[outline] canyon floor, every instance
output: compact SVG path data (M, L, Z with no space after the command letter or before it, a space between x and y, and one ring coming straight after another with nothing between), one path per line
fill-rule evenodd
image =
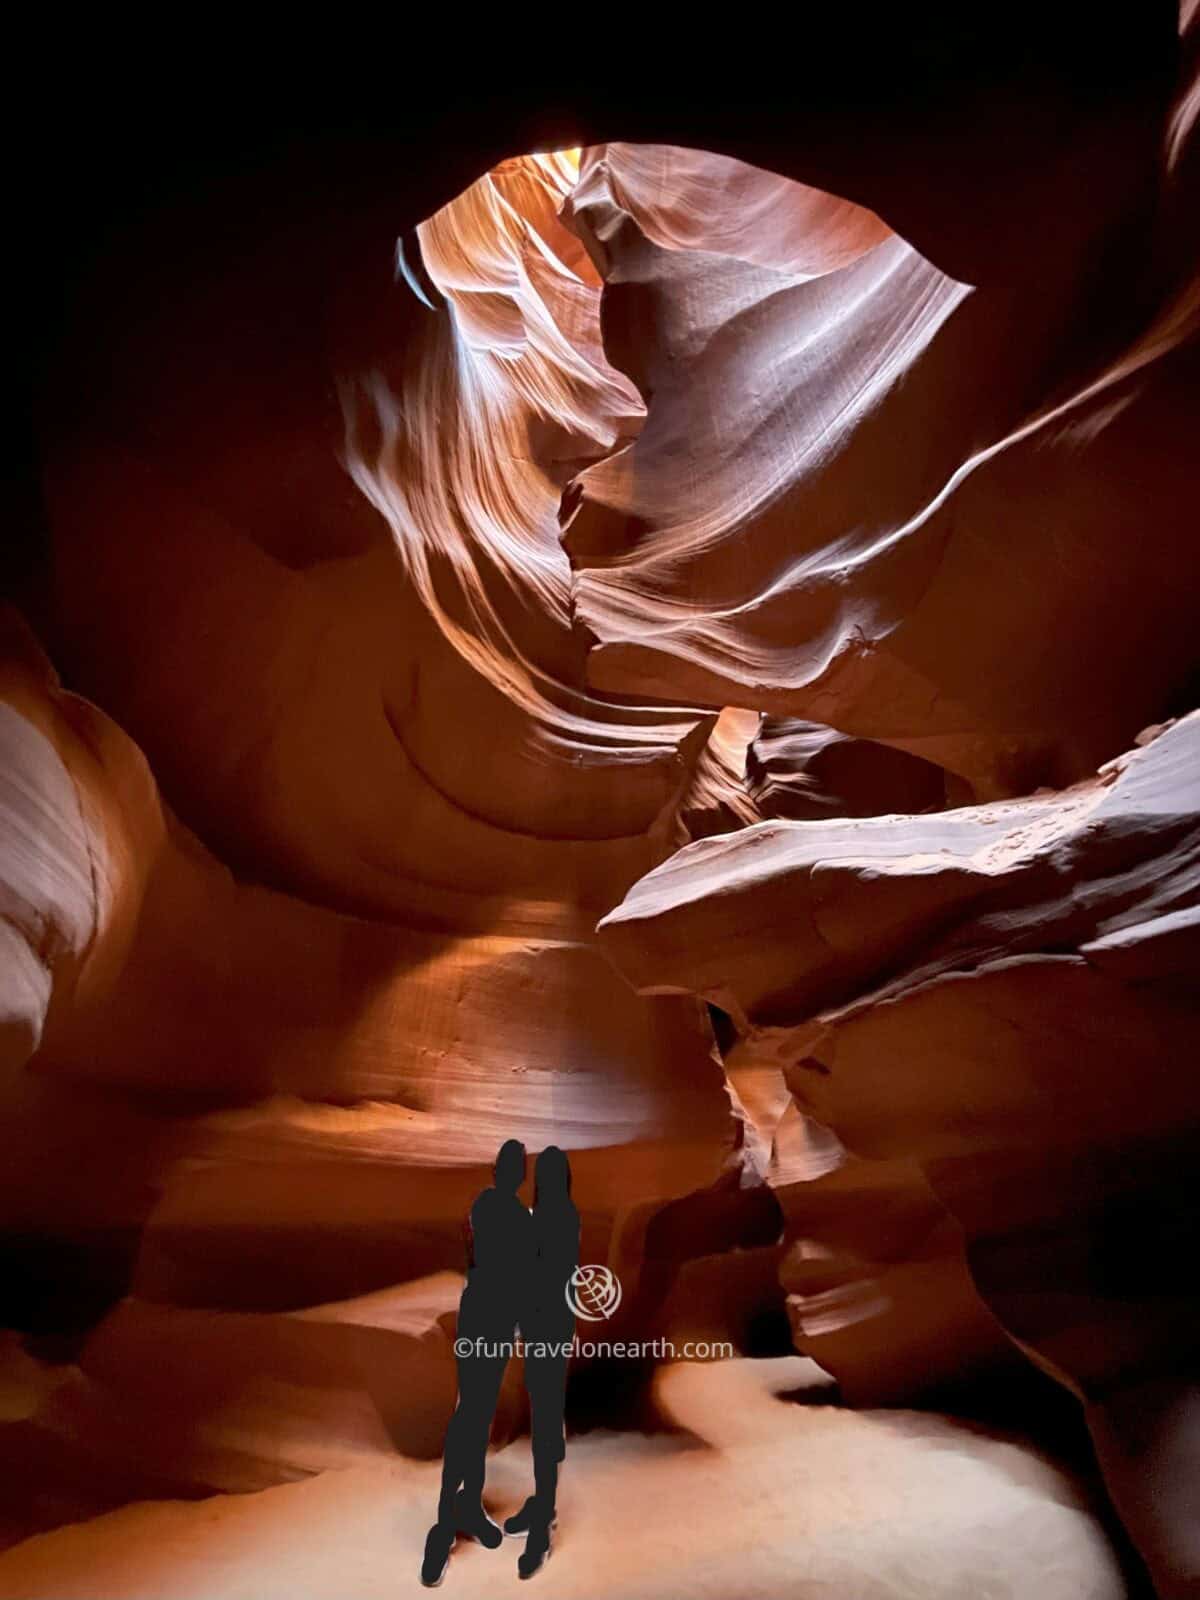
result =
M638 1434L595 1431L571 1440L562 1479L557 1542L534 1594L625 1597L825 1597L1013 1600L1115 1600L1127 1592L1116 1560L1082 1489L1044 1456L1010 1439L951 1419L909 1411L851 1411L825 1404L825 1377L810 1360L791 1358L667 1366L656 1381L656 1402L673 1432ZM82 1600L100 1595L116 1600L310 1600L361 1600L423 1592L416 1572L437 1492L437 1464L382 1458L257 1493L192 1502L146 1502L27 1540L0 1556L0 1595L7 1600ZM515 1571L521 1540L510 1539L496 1552L460 1540L443 1583L444 1593L465 1596L528 1593ZM529 1490L528 1440L518 1440L490 1457L487 1500L493 1515L508 1515Z

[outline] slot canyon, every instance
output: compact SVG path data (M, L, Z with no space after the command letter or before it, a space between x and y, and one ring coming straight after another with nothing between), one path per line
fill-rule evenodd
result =
M561 16L526 62L532 19L450 24L399 59L381 39L310 95L279 60L232 86L96 74L77 40L63 151L32 154L12 206L25 219L17 366L31 425L12 434L0 652L0 1588L5 1600L347 1600L416 1592L455 1389L465 1221L506 1139L538 1152L568 1152L583 1262L606 1267L621 1297L596 1337L641 1348L572 1357L553 1564L535 1583L571 1598L1096 1600L1200 1594L1200 4L919 6L704 31L685 47L628 15ZM511 1362L491 1425L485 1504L503 1518L530 1488L530 1400ZM516 1552L457 1545L446 1592L517 1592Z

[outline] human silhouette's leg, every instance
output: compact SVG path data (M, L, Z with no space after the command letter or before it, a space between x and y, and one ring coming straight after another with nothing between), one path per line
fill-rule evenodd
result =
M564 1422L566 1366L566 1356L549 1356L527 1363L526 1379L531 1402L535 1492L518 1512L505 1523L505 1533L527 1533L526 1543L518 1560L519 1575L524 1579L533 1576L548 1559L551 1548L551 1531L554 1523L559 1465L565 1454Z
M531 1406L531 1445L534 1465L535 1491L518 1511L505 1521L504 1532L511 1535L526 1533L538 1522L551 1523L554 1518L559 1464L565 1456L564 1418L565 1406L566 1356L527 1357L525 1375Z
M461 1366L460 1362L460 1392L455 1411L447 1427L444 1444L441 1483L437 1514L439 1523L452 1524L455 1498L462 1481L464 1457L466 1453L465 1429L468 1420L464 1413L461 1385Z
M473 1353L458 1358L458 1401L446 1431L437 1520L428 1532L420 1578L427 1587L441 1582L457 1532L464 1532L491 1549L503 1542L501 1530L484 1512L481 1499L488 1437L507 1357Z
M456 1535L454 1512L455 1495L461 1478L462 1446L460 1440L462 1432L462 1361L459 1365L460 1393L458 1403L448 1425L444 1445L442 1475L437 1518L427 1535L420 1576L422 1584L428 1587L437 1586L442 1580Z
M558 1468L563 1455L561 1386L555 1373L546 1373L531 1398L533 1405L533 1444L535 1491L524 1509L523 1523L528 1535L517 1562L519 1577L529 1579L542 1568L551 1553L551 1535L554 1524Z
M485 1356L472 1352L457 1358L458 1391L456 1407L446 1430L443 1453L443 1466L438 1511L438 1523L453 1523L457 1492L471 1466L478 1429L478 1417L483 1376L480 1370L486 1360Z
M566 1371L566 1356L555 1356L539 1358L533 1381L530 1387L532 1418L532 1450L535 1474L535 1503L538 1513L546 1520L553 1519L559 1464L565 1457L565 1431L564 1426Z
M459 1480L463 1486L456 1502L459 1525L483 1519L489 1529L496 1529L482 1510L482 1500L486 1463L486 1451L507 1360L506 1356L473 1357L475 1369L470 1376L471 1385L461 1438L459 1462Z
M535 1487L534 1502L537 1512L547 1520L554 1520L556 1493L559 1463L558 1458L545 1458L539 1459L535 1457Z

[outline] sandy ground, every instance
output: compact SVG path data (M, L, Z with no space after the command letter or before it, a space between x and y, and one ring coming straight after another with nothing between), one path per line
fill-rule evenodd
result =
M559 1532L551 1563L526 1586L516 1576L520 1539L492 1551L459 1541L440 1593L468 1597L509 1594L675 1600L682 1595L754 1597L945 1600L1115 1600L1125 1593L1115 1560L1081 1494L1066 1475L1024 1447L938 1417L906 1412L853 1412L788 1398L815 1381L813 1363L790 1359L667 1367L658 1379L658 1405L685 1432L652 1436L596 1432L571 1440L561 1488ZM436 1499L437 1467L396 1457L251 1494L193 1502L147 1502L24 1541L0 1557L0 1595L6 1600L134 1600L360 1600L425 1593L417 1580L423 1542ZM522 1439L489 1461L487 1500L494 1515L507 1515L531 1488L528 1443Z

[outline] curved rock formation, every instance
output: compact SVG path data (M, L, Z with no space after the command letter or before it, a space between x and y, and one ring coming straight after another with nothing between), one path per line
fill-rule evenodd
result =
M742 1036L726 1058L733 1079L781 1076L800 1108L838 1135L816 1146L793 1187L785 1165L779 1177L796 1254L785 1270L801 1342L853 1387L889 1381L875 1361L895 1340L889 1321L904 1309L891 1275L928 1260L946 1208L965 1235L969 1275L996 1319L1035 1359L1086 1399L1101 1420L1123 1395L1158 1380L1184 1407L1199 1326L1195 1296L1178 1269L1200 1246L1192 1183L1200 1104L1190 1064L1200 1047L1195 978L1200 922L1200 713L1159 731L1092 781L1061 793L941 814L834 822L769 823L690 846L647 876L600 925L612 955L646 993L701 993L734 1018ZM899 1315L918 1350L907 1371L936 1372L950 1342L951 1370L989 1351L980 1322L963 1348L946 1293L924 1288L916 1300L939 1308L931 1323ZM1166 1571L1190 1571L1153 1489L1131 1471L1115 1478L1151 1553L1174 1552ZM964 1283L953 1235L933 1253ZM776 1105L778 1161L796 1142ZM854 1196L873 1189L856 1225ZM1181 1431L1171 1449L1188 1452L1186 1422ZM844 1169L841 1143L857 1158Z
M585 501L568 534L595 685L774 712L748 753L749 788L760 812L830 820L764 824L691 846L637 884L600 926L610 952L644 994L699 993L733 1021L724 1056L788 1221L781 1270L799 1339L864 1400L1005 1363L1003 1331L1084 1399L1114 1495L1167 1593L1187 1593L1200 1567L1194 1502L1154 1487L1193 1476L1195 1303L1177 1276L1199 1241L1188 1183L1200 1107L1186 1062L1195 1056L1197 722L1187 717L1089 782L1082 775L1171 709L1191 706L1197 665L1191 625L1200 584L1190 537L1198 334L1194 245L1195 91L1188 78L1163 142L1152 256L1132 297L1111 254L1085 288L1079 272L970 289L941 274L900 239L884 237L820 272L749 257L700 214L687 234L673 224L671 162L611 146L586 162L573 213L608 276L603 310L609 351L648 397L647 424L632 448L584 473ZM1124 336L1085 334L1076 317L1125 295ZM1052 784L1013 804L945 809Z
M1196 279L1161 281L1140 333L1115 350L1080 326L1120 295L1128 317L1127 263L1118 257L1087 297L1082 270L1060 279L1036 274L974 290L942 273L903 240L860 222L858 255L847 262L839 217L828 223L828 254L802 263L749 261L723 251L725 234L700 216L684 247L671 231L673 158L664 152L654 186L623 146L613 146L587 161L571 203L576 225L603 252L607 275L603 317L608 351L651 399L647 423L635 446L583 474L584 502L566 537L577 572L576 611L596 639L587 668L595 686L803 717L906 750L956 774L984 798L1073 780L1121 748L1182 691L1194 666L1190 622L1200 581L1188 528L1195 481L1191 442L1197 324ZM1180 252L1179 222L1163 204L1164 248ZM1170 146L1168 185L1181 170L1181 146Z
M908 814L945 809L951 796L966 800L965 788L942 769L893 746L847 737L832 729L794 719L767 719L747 750L746 769L748 787L762 816L802 820L879 815L891 812Z
M615 894L671 849L711 715L594 698L582 685L582 643L571 629L568 563L558 544L560 494L576 464L616 445L642 406L599 351L596 275L553 212L574 172L564 157L508 163L421 229L425 263L448 308L432 313L399 284L372 300L344 284L337 362L370 335L379 365L350 366L343 390L349 482L306 472L307 523L253 517L261 474L322 450L317 422L294 397L275 434L241 447L208 410L224 356L211 319L260 289L256 262L190 325L190 388L146 391L135 342L129 377L113 372L106 439L57 449L47 473L56 544L55 615L75 681L109 712L61 690L34 644L14 634L4 679L6 900L5 1039L17 1077L4 1227L31 1274L8 1314L12 1326L79 1333L128 1293L78 1351L81 1378L30 1423L169 1488L249 1487L331 1459L294 1441L288 1403L263 1402L238 1443L223 1443L220 1395L271 1381L268 1349L292 1350L301 1387L331 1362L352 1379L337 1324L314 1310L463 1267L462 1220L504 1137L571 1149L587 1259L611 1261L637 1306L641 1237L659 1204L714 1183L736 1155L740 1132L699 1003L640 1001L599 955L591 927ZM421 1341L371 1334L410 1381L440 1361L433 1411L376 1421L408 1449L432 1449L454 1394L445 1326ZM89 1154L95 1187L64 1199L61 1164L80 1161L95 1095L133 1159L125 1177ZM147 1430L160 1393L143 1381L147 1340L170 1342L161 1382L188 1368L170 1439ZM347 543L346 495L369 512ZM387 366L400 317L402 362Z

